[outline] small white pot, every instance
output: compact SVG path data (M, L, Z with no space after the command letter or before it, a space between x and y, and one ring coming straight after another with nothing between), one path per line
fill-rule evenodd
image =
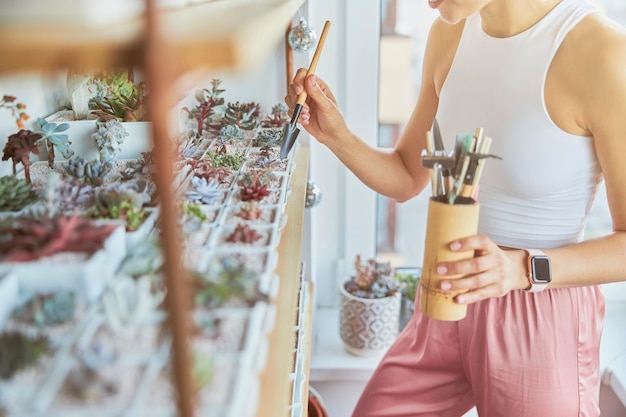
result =
M401 294L399 291L394 296L376 299L367 299L357 297L347 292L342 284L340 290L341 296L340 319L340 334L346 350L353 355L362 356L375 356L384 353L393 343L398 335Z
M85 298L89 303L98 299L106 284L114 275L117 268L126 254L125 235L124 228L120 224L109 236L105 241L102 249L96 252L92 256L85 260L70 262L61 262L48 259L44 259L28 262L8 262L0 263L0 274L5 271L12 271L17 278L20 293L33 294L42 294L72 291L76 291L78 295Z
M75 152L75 156L79 156L87 160L99 159L99 151L95 141L91 135L97 131L96 119L84 120L73 120L74 116L72 110L61 110L47 117L45 121L57 123L68 123L71 127L63 133L68 134L68 139L71 143L70 148ZM121 124L128 133L120 147L120 152L117 159L141 159L141 152L146 152L152 150L151 122L147 121L141 121L139 122L121 122ZM55 160L61 161L66 159L59 152L55 152ZM42 160L46 160L47 156L44 151L40 157Z

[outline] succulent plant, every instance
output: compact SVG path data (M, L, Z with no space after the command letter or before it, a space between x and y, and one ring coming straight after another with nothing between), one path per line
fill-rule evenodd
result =
M225 259L212 261L209 266L209 270L204 274L193 272L191 276L190 284L193 290L189 292L193 297L193 304L196 308L203 307L211 309L222 307L231 302L238 303L242 302L250 306L254 305L257 301L268 301L267 296L259 292L258 285L258 280L255 273L247 268L244 264L237 263L225 258Z
M250 244L255 242L264 236L246 224L237 224L232 232L226 236L226 242L233 243L239 243Z
M4 262L27 262L62 252L84 253L90 255L101 249L104 242L115 229L116 225L97 225L92 221L84 217L73 216L58 216L50 218L40 218L36 219L20 218L0 226L0 253Z
M36 364L40 357L49 351L50 346L47 338L42 336L32 338L16 331L0 333L0 379L8 380L19 371Z
M23 321L35 324L39 326L47 326L61 324L73 320L76 310L76 295L72 292L66 292L66 293L35 295L27 304L16 309L13 313L13 317L17 320Z
M30 172L30 167L31 163L30 156L30 152L38 156L40 153L39 141L42 137L42 135L31 131L22 129L16 133L9 136L4 148L3 153L2 160L12 160L13 174L16 175L16 167L18 163L23 163L25 178L28 183L31 183Z
M219 139L234 140L240 140L244 138L244 135L242 130L239 126L235 125L227 125L220 130Z
M30 206L27 216L32 218L47 217L54 217L60 214L69 215L83 211L95 203L94 196L94 188L90 185L70 176L63 176L55 171L51 171L48 175L39 193L44 203Z
M100 157L100 161L111 166L115 165L117 161L117 157L121 150L121 146L126 138L129 134L120 122L114 119L103 121L97 121L97 131L91 135L95 142L99 150Z
M46 144L48 154L47 157L49 166L53 168L55 157L55 150L59 150L64 158L70 158L74 155L74 151L70 149L71 142L68 139L68 135L60 132L67 131L71 126L67 123L63 123L59 124L48 122L42 118L38 118L37 121L42 130L42 138L39 140Z
M251 169L243 174L240 181L239 181L241 186L248 186L257 183L264 185L268 185L275 176L271 171L264 169Z
M229 154L231 150L231 143L228 139L222 138L221 137L216 139L213 146L217 154Z
M421 268L401 267L403 268L396 268L394 274L395 277L402 283L404 287L402 291L403 295L409 300L413 302L415 301L416 296L421 276Z
M280 146L283 136L283 129L278 127L274 127L272 128L267 128L259 130L255 139L255 146Z
M288 107L283 103L278 103L272 107L271 113L261 122L261 127L266 128L282 128L289 120L288 111Z
M345 283L344 287L348 292L357 297L364 298L383 298L393 295L404 288L402 284L394 275L393 269L390 263L386 262L378 262L374 259L370 259L365 263L362 262L360 255L356 255L354 265L355 269L355 273L350 280Z
M240 197L241 201L260 201L271 193L268 188L268 182L271 175L268 171L260 170L255 170L245 174L242 180L240 191Z
M122 262L119 272L132 277L140 277L146 275L155 276L161 268L163 264L162 254L157 241L152 237L142 240L132 247L128 248L126 256Z
M26 105L22 103L17 101L17 97L9 95L4 95L0 100L0 108L5 108L9 110L15 120L18 129L24 129L25 123L29 118L28 114L25 111Z
M237 152L230 154L223 154L212 152L207 152L206 156L210 162L212 167L221 167L223 166L228 167L234 170L239 170L247 158L243 152Z
M147 95L148 97L147 87L144 82L139 83L135 83L132 68L126 70L118 70L108 71L98 75L99 80L105 85L105 97L95 99L96 109L92 112L105 120L115 119L121 122L125 122L144 121L149 119L149 113Z
M81 157L74 157L62 165L66 173L76 178L84 181L92 185L103 185L105 176L109 173L112 168L111 164L103 162L99 160L93 160L87 161Z
M259 123L257 119L260 113L260 105L254 102L244 103L237 102L233 103L228 103L222 120L221 122L224 127L228 125L235 125L244 130L252 130L256 128Z
M214 377L215 371L214 359L208 355L194 351L192 352L193 360L193 364L192 373L195 384L195 389L198 391L210 385Z
M185 201L182 205L184 212L187 216L195 218L201 222L207 220L206 214L202 211L200 203Z
M111 183L97 188L95 192L96 201L95 202L97 208L106 210L114 206L118 206L125 201L130 203L132 207L139 209L151 201L151 197L148 192L149 190L149 183L144 179L133 179L128 181Z
M160 293L154 294L151 288L151 282L149 277L145 276L134 280L131 278L119 279L112 283L105 291L102 297L102 301L108 326L116 333L128 337L133 337L148 316L153 313L162 302L164 298L164 294Z
M148 216L149 214L142 207L138 208L129 200L123 200L117 204L113 204L105 208L101 206L97 207L89 213L90 218L101 219L124 220L126 229L126 231L133 231L137 230Z
M218 182L214 180L207 181L206 179L194 176L191 181L193 189L187 191L186 196L189 200L196 202L200 202L204 204L213 204L221 201L222 196L222 192L220 191Z
M211 89L204 89L196 91L195 96L198 103L195 107L191 109L184 107L183 110L187 112L191 118L195 119L197 123L197 136L201 138L205 125L210 123L210 119L213 114L215 114L215 109L224 104L224 98L219 97L225 90L219 88L221 80L217 79L213 79L211 83L212 85Z
M242 205L237 213L237 216L246 220L253 220L260 219L263 213L263 211L260 206L258 202L254 201L249 201Z
M191 163L192 167L195 176L203 178L207 180L215 180L220 184L229 183L234 180L234 172L231 168L223 166L221 167L215 167L211 166L211 161L206 159L197 160Z
M14 176L4 176L0 178L0 211L18 211L22 209L26 206L38 200L38 196L31 185L23 179L19 179Z
M53 204L56 208L56 213L65 214L70 214L83 207L87 207L95 203L95 191L92 185L82 182L76 178L70 176L60 177L59 181L55 187L53 196L54 200ZM48 181L50 181L51 175L48 175Z

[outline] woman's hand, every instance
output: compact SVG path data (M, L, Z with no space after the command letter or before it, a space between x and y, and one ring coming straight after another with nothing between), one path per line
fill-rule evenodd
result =
M339 109L335 98L332 92L324 81L312 74L306 77L307 70L301 68L297 72L292 83L289 88L289 93L285 98L285 102L289 108L289 115L293 117L293 113L297 100L298 96L304 87L307 93L307 98L304 104L298 120L301 125L313 136L321 143L326 143L334 138L342 136L349 133L346 123Z
M442 280L439 287L444 291L452 291L467 290L467 292L457 295L455 299L459 304L468 304L489 298L494 298L503 296L512 290L516 290L528 288L529 284L526 274L526 266L527 252L522 250L506 250L501 248L484 235L474 235L451 242L450 249L454 252L474 251L474 257L469 259L451 262L442 262L437 265L437 273L442 276L451 275L464 275L464 278Z

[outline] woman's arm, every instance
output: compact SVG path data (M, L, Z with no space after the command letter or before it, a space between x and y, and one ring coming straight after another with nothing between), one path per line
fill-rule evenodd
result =
M566 84L564 88L557 88L557 95L551 95L550 88L546 86L546 102L549 108L559 108L569 115L571 129L592 136L596 153L605 181L609 206L614 230L610 235L559 248L544 251L551 259L553 279L548 288L578 287L626 280L626 32L598 15L592 15L580 23L566 38L553 64L553 79ZM476 235L452 243L451 248L458 251L475 250L475 257L467 261L439 264L441 274L468 274L466 278L442 282L442 289L458 290L465 289L471 290L456 299L460 302L469 303L492 297L501 296L514 289L526 289L529 285L527 276L527 253L521 250L501 250L485 236Z
M405 201L421 192L429 182L429 171L421 166L420 152L426 148L426 132L430 129L437 109L438 101L436 81L445 65L442 60L441 56L449 56L448 69L454 52L443 54L442 49L451 47L449 42L452 26L437 22L431 31L427 45L420 91L415 108L395 148L385 149L371 146L364 142L348 128L341 114L331 90L324 81L315 76L310 76L305 80L306 70L300 69L294 78L289 94L284 100L292 108L303 85L308 96L300 117L300 123L313 137L326 146L366 185L379 193L399 201Z

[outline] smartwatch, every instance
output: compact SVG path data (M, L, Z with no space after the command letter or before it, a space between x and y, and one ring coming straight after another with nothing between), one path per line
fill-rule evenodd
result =
M528 254L528 275L527 275L530 285L531 286L525 290L529 292L537 292L545 290L552 279L550 259L543 251L536 249L525 249Z

